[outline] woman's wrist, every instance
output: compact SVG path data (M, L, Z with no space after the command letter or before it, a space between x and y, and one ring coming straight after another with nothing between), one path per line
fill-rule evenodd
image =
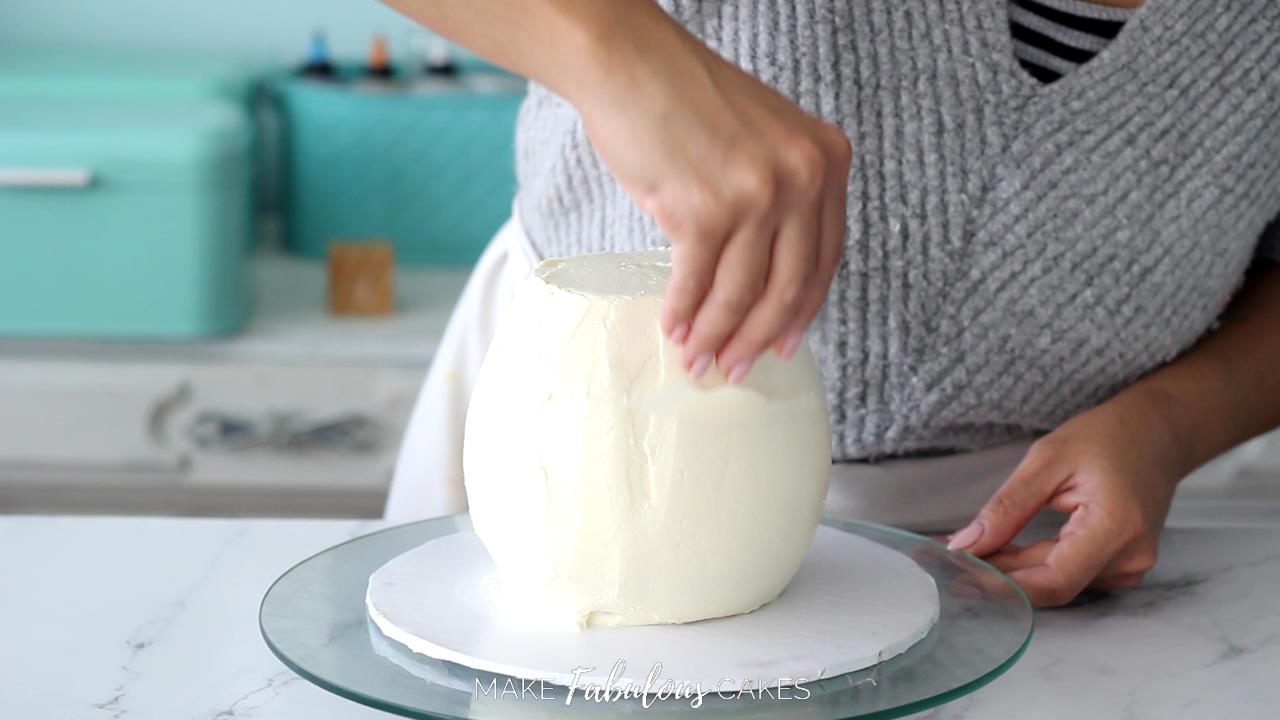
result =
M653 2L636 3L628 0L626 10L609 10L610 3L601 3L598 10L563 18L565 44L562 48L555 77L545 82L552 90L564 97L584 115L596 114L606 108L625 111L653 99L654 94L666 92L671 84L682 77L687 79L698 66L697 52L706 49Z
M625 9L616 1L595 1L591 3L553 3L553 21L557 29L550 44L547 68L537 80L581 110L603 103L606 96L611 99L646 60L646 56L668 51L675 24L659 6L651 1L624 0Z
M1205 418L1213 415L1194 400L1156 383L1139 382L1115 396L1104 404L1125 415L1127 421L1135 424L1141 431L1140 435L1149 441L1157 456L1163 459L1163 471L1176 483L1205 462L1228 448L1229 444L1217 440L1217 428L1205 428Z
M1252 268L1216 330L1209 333L1183 355L1148 375L1112 399L1122 405L1145 408L1163 434L1171 438L1172 451L1178 458L1180 478L1216 456L1249 439L1280 424L1280 383L1274 370L1276 358L1280 356L1280 337L1274 331L1280 316L1280 266L1265 263Z

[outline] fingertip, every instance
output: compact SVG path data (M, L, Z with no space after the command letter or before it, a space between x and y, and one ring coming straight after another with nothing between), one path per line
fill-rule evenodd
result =
M677 345L683 345L691 336L696 308L683 297L669 290L662 307L660 325L664 336L668 338Z
M1058 607L1064 605L1077 595L1078 591L1074 592L1067 590L1065 585L1054 575L1054 579L1050 582L1050 569L1042 565L1037 567L1014 570L1007 573L1008 577L1018 586L1027 597L1033 607L1040 608Z
M804 335L803 331L794 331L783 340L781 351L779 354L784 360L790 360L795 354L802 340Z
M690 320L686 306L675 290L669 287L666 292L662 304L660 316L660 325L663 331L667 336L671 336L678 326Z
M690 331L690 325L687 321L676 323L669 334L669 338L672 343L678 346L683 345L687 339Z
M776 355L784 360L790 357L786 354L788 349L788 344L792 336L796 332L793 330L789 330L780 335L769 345L769 349ZM794 354L794 349L791 349L792 354Z
M687 339L685 343L680 346L682 362L686 369L691 370L695 362L704 354L696 343L696 339Z
M970 582L958 580L948 586L947 594L953 597L969 600L974 600L983 598L985 594L982 588Z
M714 358L711 353L702 353L695 358L690 366L689 371L690 375L695 379L699 379L704 376L711 366Z
M947 545L948 550L956 551L967 550L973 551L974 547L982 537L985 531L985 524L980 518L975 520L954 534L951 538Z
M745 379L752 369L753 361L749 360L744 360L734 365L727 374L728 383L736 385L739 384Z

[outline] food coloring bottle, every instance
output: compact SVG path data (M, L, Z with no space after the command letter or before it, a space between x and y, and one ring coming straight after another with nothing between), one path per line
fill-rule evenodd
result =
M441 38L434 37L428 47L425 67L425 71L428 76L442 78L453 77L458 74L458 68L453 59L449 44Z
M317 30L313 33L306 62L300 71L303 76L320 79L333 79L336 74L334 66L330 61L326 37L322 31Z
M384 35L379 34L374 36L370 49L368 62L365 73L370 78L381 80L390 80L394 78L394 74L390 62L388 47L386 39Z

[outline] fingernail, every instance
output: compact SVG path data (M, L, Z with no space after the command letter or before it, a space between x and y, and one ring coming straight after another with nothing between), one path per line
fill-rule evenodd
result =
M728 375L728 381L732 384L739 384L748 374L752 368L753 362L748 360L739 363L732 368Z
M783 359L790 359L794 354L803 338L803 331L796 331L788 337L783 345L781 355Z
M676 345L682 345L687 338L690 330L690 326L688 322L682 322L675 326L672 330L669 337L672 343Z
M980 538L984 530L984 526L981 520L976 520L954 534L947 546L949 550L962 550L971 546Z
M697 379L702 377L710 367L713 361L713 355L710 353L703 353L695 359L690 368L690 373L693 378Z

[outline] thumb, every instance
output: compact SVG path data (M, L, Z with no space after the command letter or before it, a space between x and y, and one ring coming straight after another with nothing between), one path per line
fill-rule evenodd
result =
M1061 479L1061 465L1034 445L1013 472L987 502L972 522L954 534L948 544L949 550L966 550L976 555L982 556L999 549L1010 543L1029 521L1052 496Z

